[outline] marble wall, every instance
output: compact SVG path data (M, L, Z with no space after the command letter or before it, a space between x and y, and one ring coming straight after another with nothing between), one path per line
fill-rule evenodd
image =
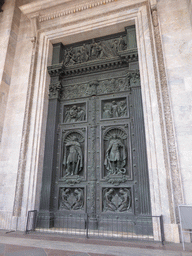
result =
M192 55L191 0L151 0L149 4L148 0L108 0L87 2L83 0L79 1L77 6L71 1L60 0L56 3L50 0L36 1L29 0L15 1L7 0L3 8L4 12L0 14L0 43L3 49L0 53L0 139L0 228L24 230L27 211L38 207L40 195L46 121L47 111L49 78L46 68L51 61L52 51L52 43L61 42L65 44L123 31L125 26L136 24L139 55L146 134L152 208L153 214L163 214L165 222L165 236L167 241L179 242L177 205L181 203L192 204L191 188L192 178L191 168L192 164L192 132L191 128L192 118L192 90L191 59ZM150 3L154 10L150 9Z
M159 1L158 5L158 9L162 39L164 58L164 62L166 70L166 74L171 102L173 119L174 121L175 134L177 141L177 149L183 187L184 199L184 203L188 204L192 204L192 200L190 184L192 184L192 172L190 171L192 167L192 149L191 145L192 139L192 131L191 127L192 123L192 83L191 64L190 64L192 57L192 34L189 9L186 1L173 1Z

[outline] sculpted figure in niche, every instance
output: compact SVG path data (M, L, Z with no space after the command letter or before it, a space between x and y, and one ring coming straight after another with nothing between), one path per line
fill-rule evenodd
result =
M129 189L123 188L119 190L120 197L122 201L118 207L118 209L120 212L127 211L129 208L130 210L131 202L131 194Z
M83 190L79 188L74 190L74 194L76 198L76 200L71 207L73 211L74 210L78 210L83 208L84 202Z
M121 173L121 174L126 172L126 169L124 168L126 164L126 153L124 144L121 141L117 136L116 134L113 134L108 147L106 151L106 155L104 163L105 166L108 171L108 175L118 174Z
M103 197L104 207L104 211L108 211L106 210L112 211L116 211L117 209L116 205L112 202L112 200L114 196L114 190L111 188L107 189L105 189L104 192Z
M86 117L86 114L84 109L80 107L78 107L75 105L73 106L66 111L65 116L64 122L67 123L73 123L79 121L84 121Z
M82 151L80 145L76 136L72 136L71 140L67 142L65 146L66 148L64 155L64 159L63 164L66 169L66 175L78 175L79 173L83 168L83 158ZM68 157L67 155L67 148L69 152Z
M68 201L69 196L70 194L70 190L68 188L64 189L64 187L61 191L61 198L60 209L64 209L62 208L69 210L71 209L71 206L69 202Z

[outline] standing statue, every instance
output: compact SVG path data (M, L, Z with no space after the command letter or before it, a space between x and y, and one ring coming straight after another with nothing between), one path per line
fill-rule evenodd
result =
M126 210L130 209L131 203L131 194L129 189L123 188L119 190L120 197L122 201L119 205L118 208L119 212L128 211Z
M104 163L105 166L108 171L108 175L113 174L125 173L126 171L126 169L124 168L126 164L126 152L124 144L121 141L117 136L116 134L113 134L108 147L106 151L106 155Z
M65 146L66 150L65 149L63 164L65 168L66 166L66 176L71 175L78 175L78 174L83 168L83 157L81 147L77 137L72 135L71 140L67 141L67 142ZM67 152L69 152L68 156L67 157Z
M103 196L104 208L105 211L109 210L112 211L116 211L117 209L116 205L112 202L112 201L114 194L114 189L110 188L109 189L105 189L104 192Z
M74 210L78 210L83 208L84 202L83 190L80 188L78 188L74 190L74 194L76 198L76 200L71 207L73 211Z
M71 209L71 206L69 202L68 203L68 199L70 194L70 189L66 188L65 190L64 187L61 191L61 198L60 209L64 209L62 208L69 210Z

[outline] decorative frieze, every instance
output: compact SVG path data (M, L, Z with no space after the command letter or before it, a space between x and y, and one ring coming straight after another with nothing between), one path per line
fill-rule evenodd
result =
M91 96L94 94L101 95L109 93L122 92L131 90L131 87L138 86L140 86L140 76L138 71L133 71L135 72L128 72L126 76L119 77L115 78L100 80L97 81L97 83L96 90L93 86L93 82L87 83L76 84L65 86L62 87L61 98L62 100L72 99ZM92 86L90 86L90 83L92 83Z

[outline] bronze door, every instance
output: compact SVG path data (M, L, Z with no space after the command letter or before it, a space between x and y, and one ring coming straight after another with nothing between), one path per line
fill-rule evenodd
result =
M150 200L146 150L140 79L138 68L138 57L136 45L135 27L130 27L123 33L100 39L91 40L65 47L61 44L54 45L53 54L53 64L48 69L51 79L49 90L49 105L45 148L44 167L40 208L42 213L52 211L64 214L88 213L93 216L100 215L114 214L118 216L128 215L133 216L143 214L150 214Z
M60 129L60 144L58 150L58 172L59 174L57 182L59 188L55 190L55 195L58 199L55 209L60 211L83 212L93 214L104 214L111 213L120 214L124 213L132 215L142 213L149 214L149 200L146 155L144 140L144 131L141 98L139 76L136 70L128 70L124 68L120 70L100 73L76 79L73 78L73 85L70 80L63 80L64 92L64 99L61 104L60 114L61 118Z

